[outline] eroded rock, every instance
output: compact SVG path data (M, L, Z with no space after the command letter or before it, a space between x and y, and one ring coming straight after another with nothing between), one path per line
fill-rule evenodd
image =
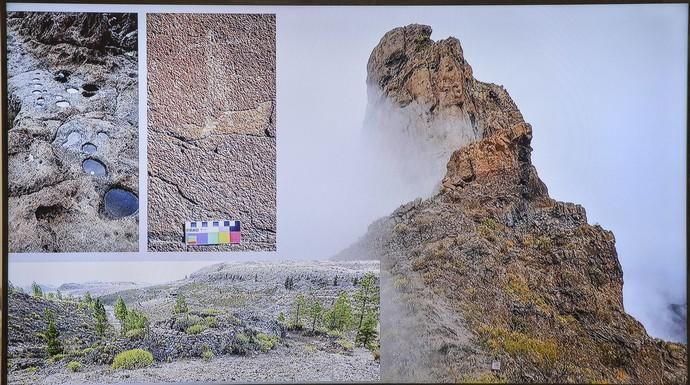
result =
M14 12L8 16L8 87L11 103L8 162L10 206L7 213L13 226L8 236L10 252L137 251L137 216L115 221L103 214L101 207L103 196L110 185L122 185L133 191L138 189L138 126L136 27L136 14L122 14ZM87 99L79 89L93 93ZM91 146L97 146L98 154L93 151ZM99 133L108 133L105 139Z

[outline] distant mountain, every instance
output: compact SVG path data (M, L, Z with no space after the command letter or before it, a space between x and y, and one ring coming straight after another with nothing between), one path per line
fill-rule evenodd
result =
M65 283L54 289L49 290L51 291L55 291L59 290L62 294L68 295L79 296L83 295L88 291L93 296L102 296L123 290L139 288L146 286L148 284L125 281L106 282L94 281L90 282L80 283Z

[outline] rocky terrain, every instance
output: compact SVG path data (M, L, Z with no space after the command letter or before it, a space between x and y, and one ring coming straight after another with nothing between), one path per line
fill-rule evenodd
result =
M14 224L8 236L10 252L137 251L138 229L138 153L137 14L55 13L35 13L11 12L8 16L8 165L9 223Z
M137 382L224 381L230 382L325 381L374 381L379 379L379 361L372 352L353 343L354 335L347 332L332 333L319 327L312 334L310 326L295 328L290 326L299 296L315 299L327 309L344 292L354 299L360 280L368 271L378 276L378 262L310 262L306 263L227 263L208 266L178 281L165 284L124 290L100 296L108 314L108 326L104 335L97 333L95 312L83 298L75 300L37 297L14 291L10 293L9 384L55 384ZM151 352L153 359L152 365L131 370L111 368L112 361L118 353L138 348ZM146 329L125 333L120 332L122 325L113 308L118 298L122 298L130 311L138 311L146 315L147 323ZM64 350L62 354L49 356L44 338L46 328L45 309L53 311ZM175 313L180 298L186 299L185 313ZM79 370L70 370L70 362L79 362ZM307 325L305 307L308 303L302 307L303 321Z
M407 117L399 128L403 135L438 154L447 154L445 174L431 197L410 202L370 225L366 235L335 258L380 259L382 272L382 348L382 379L386 381L571 382L588 383L685 383L687 379L687 346L650 337L641 324L625 312L622 299L623 275L616 251L614 234L598 225L589 224L583 206L552 200L530 159L533 130L503 87L475 80L457 38L432 41L430 26L411 25L389 31L374 49L368 62L369 115L381 114L381 106L394 105Z
M149 94L148 171L148 248L152 251L193 251L276 250L276 164L275 15L225 14L148 14L147 19L147 49ZM241 220L242 240L240 245L206 246L185 246L183 228L184 222L223 219Z

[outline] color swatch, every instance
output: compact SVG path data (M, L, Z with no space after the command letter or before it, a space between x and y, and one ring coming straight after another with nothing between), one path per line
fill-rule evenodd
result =
M194 221L185 223L185 241L188 246L218 245L227 244L241 244L241 226L240 221L234 220L218 220L216 221Z

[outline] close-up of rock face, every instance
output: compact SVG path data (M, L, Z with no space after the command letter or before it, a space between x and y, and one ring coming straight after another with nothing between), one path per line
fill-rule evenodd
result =
M138 125L137 14L9 12L8 17L8 189L9 195L8 216L11 227L9 234L9 252L136 251L138 239Z
M276 250L276 158L275 15L264 14L148 14L147 18L148 104L148 245L149 251L186 251ZM184 237L184 222L221 219L241 220L242 242L238 245L186 247Z
M405 204L390 215L372 223L363 238L338 255L338 259L381 259L382 279L382 380L517 382L685 383L687 379L687 346L650 337L640 323L624 311L622 294L623 274L616 250L614 234L598 225L589 225L585 209L579 205L552 200L531 161L533 131L503 87L475 80L457 38L432 41L430 26L410 25L387 32L372 52L368 65L369 106L367 119L375 121L381 113L381 105L397 109L403 123L395 133L389 124L387 134L409 136L410 142L445 157L446 169L433 196Z

